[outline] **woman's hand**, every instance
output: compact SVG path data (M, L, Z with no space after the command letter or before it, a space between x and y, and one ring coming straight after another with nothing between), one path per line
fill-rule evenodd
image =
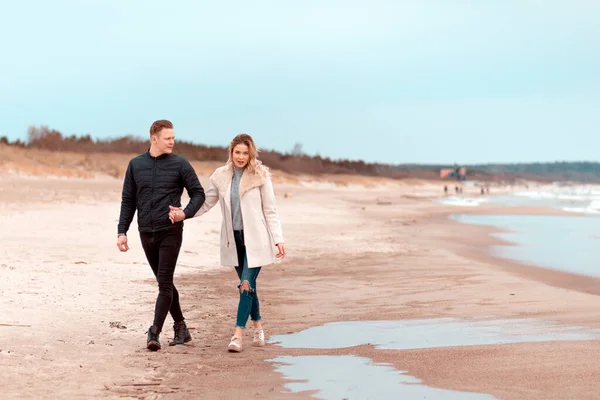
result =
M185 214L182 209L181 207L177 207L169 206L170 207L169 218L171 221L173 223L181 221L185 219Z
M278 243L280 244L276 244L276 246L278 249L278 253L276 254L276 258L280 259L284 259L286 255L286 253L285 248L283 243Z

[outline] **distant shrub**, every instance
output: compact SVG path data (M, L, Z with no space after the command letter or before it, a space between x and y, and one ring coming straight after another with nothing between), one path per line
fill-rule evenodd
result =
M448 165L431 165L411 164L395 165L379 163L369 163L359 160L333 160L319 155L311 156L305 154L301 143L297 142L288 154L270 150L260 150L260 157L264 164L272 168L292 174L348 174L399 179L410 178L439 180L439 171ZM470 165L467 169L467 179L472 180L499 181L514 181L520 179L528 179L542 181L550 181L573 180L595 182L600 181L600 164L587 162L556 162L554 163L498 164ZM65 136L59 131L43 126L38 127L30 126L27 133L27 142L23 144L20 140L10 143L6 136L0 137L0 143L21 147L28 147L54 151L64 151L80 153L108 153L137 154L147 151L150 142L131 135L105 139L93 139L90 134ZM184 141L177 141L176 152L192 161L213 161L226 162L228 149L224 146L206 146ZM119 175L120 171L116 169L106 172L112 175Z

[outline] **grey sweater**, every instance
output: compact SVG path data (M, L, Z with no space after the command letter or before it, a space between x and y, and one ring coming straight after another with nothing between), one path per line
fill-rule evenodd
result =
M239 168L234 165L234 174L232 179L231 190L231 203L233 226L233 230L243 230L243 224L241 211L240 202L239 186L242 175L244 172L245 168Z

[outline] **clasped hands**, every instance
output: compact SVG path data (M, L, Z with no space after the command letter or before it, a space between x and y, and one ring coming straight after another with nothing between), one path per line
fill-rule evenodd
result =
M177 207L169 206L170 209L169 214L169 219L170 219L172 223L174 223L182 221L186 218L186 216L181 207Z

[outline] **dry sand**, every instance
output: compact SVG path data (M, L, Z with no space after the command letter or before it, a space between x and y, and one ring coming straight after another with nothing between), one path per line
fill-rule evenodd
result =
M120 253L115 246L121 181L110 177L87 179L34 177L11 174L0 176L0 356L1 398L167 398L171 399L308 398L310 393L288 394L283 378L267 360L281 355L354 354L389 363L434 387L488 393L502 399L595 399L600 388L600 342L551 342L396 351L378 350L369 345L336 350L287 349L272 344L260 349L247 346L241 354L229 354L225 349L232 332L237 304L235 271L218 265L218 232L221 214L215 210L197 220L186 221L183 244L175 279L194 340L190 345L169 347L153 354L145 349L145 333L151 321L157 289L132 225L129 253ZM442 184L395 184L366 188L359 185L336 186L332 183L286 183L280 178L276 188L288 253L286 261L264 268L258 281L266 336L290 333L328 322L350 320L391 320L442 317L523 317L549 319L599 328L597 280L516 265L488 257L485 249L492 241L489 228L460 225L447 219L450 212L507 212L504 208L456 209L429 201L441 192ZM161 339L165 345L173 333L169 316ZM251 343L250 329L244 343ZM208 184L204 171L201 183Z

